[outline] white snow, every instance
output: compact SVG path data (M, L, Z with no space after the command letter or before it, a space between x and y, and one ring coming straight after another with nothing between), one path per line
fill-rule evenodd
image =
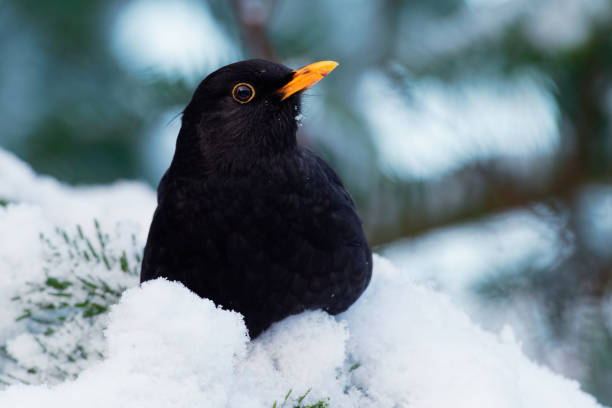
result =
M53 225L61 225L79 223L90 224L93 217L110 225L123 220L133 221L147 227L149 223L155 208L155 192L144 183L131 181L120 181L107 186L80 186L76 188L65 185L50 177L36 175L31 168L14 156L0 148L0 198L9 199L22 204L31 204L36 206Z
M380 166L384 170L408 179L423 179L439 178L474 162L501 159L511 162L515 168L541 162L550 157L558 150L559 134L557 122L558 109L550 91L536 77L525 75L509 80L495 79L469 78L453 83L446 83L433 79L418 80L403 89L401 84L391 82L380 73L370 72L365 74L360 86L359 98L361 110L372 135L376 135L375 143L378 149Z
M346 312L334 318L318 310L291 317L276 324L256 340L250 342L240 314L216 308L211 301L199 298L178 283L158 280L128 289L100 324L106 327L103 347L105 358L88 364L77 378L52 385L10 385L0 392L0 407L262 407L281 404L291 389L286 406L296 403L296 398L310 390L303 403L326 401L333 407L538 407L599 407L594 399L580 390L581 386L527 360L507 326L499 335L481 330L444 294L414 282L409 271L400 271L384 258L376 256L372 281L365 294ZM2 302L24 283L44 276L44 248L37 238L37 231L84 221L87 214L108 228L129 221L145 230L136 236L138 245L142 245L154 203L153 192L138 184L124 184L105 187L72 188L34 174L10 155L0 151L0 197L16 202L0 209L0 235L10 248L0 245L0 298ZM0 343L4 340L24 359L40 353L27 326L15 323L8 313L0 321ZM116 245L110 242L123 240L122 230L109 234L110 256ZM68 205L73 214L63 214L57 206ZM16 176L22 189L10 189ZM11 368L0 361L0 373ZM141 208L124 210L123 204Z
M431 231L416 237L395 242L384 249L383 254L402 270L409 271L415 282L433 287L447 294L477 322L488 330L499 331L506 325L511 325L526 354L556 371L579 381L592 381L592 348L600 332L593 329L601 318L612 328L612 296L600 303L587 296L574 300L572 306L565 311L562 319L566 327L561 335L550 322L551 305L548 298L536 290L529 290L534 280L550 275L551 271L562 271L561 265L567 264L575 254L577 237L594 254L605 259L610 258L609 243L612 238L612 188L604 184L591 184L582 188L577 195L575 215L579 229L572 229L570 213L560 207L553 209L545 205L537 205Z
M111 41L114 52L127 69L141 73L150 71L171 76L183 76L190 80L200 80L202 75L211 68L224 65L240 57L237 48L214 19L206 3L192 0L173 0L169 1L147 0L139 0L126 3L118 10L111 32Z
M90 279L90 275L106 278L107 273L112 275L112 286L129 287L137 285L138 277L122 273L118 260L124 250L132 268L137 267L133 252L143 247L155 204L155 192L143 183L123 181L106 186L91 186L69 187L49 177L36 175L31 168L11 154L0 148L0 199L10 201L6 208L0 207L0 295L0 346L6 342L7 350L14 357L18 357L25 369L37 366L37 373L26 380L36 382L41 380L53 382L58 372L66 372L69 377L77 374L96 360L96 355L104 346L101 330L106 324L100 319L83 319L77 315L55 331L53 338L34 332L27 321L15 321L31 304L45 300L43 293L32 292L31 283L43 283L48 276L76 281L80 278ZM106 251L115 268L108 272L103 262L86 262L81 258L72 259L70 252L75 252L74 243L53 249L40 238L41 233L55 244L64 243L55 228L60 227L71 236L77 235L77 226L91 239L97 236L94 219L98 220L102 230L110 236ZM86 341L91 354L88 359L56 368L58 358L49 358L53 353L63 358L82 341ZM13 371L14 366L0 354L0 385L4 373L23 378ZM21 344L25 342L40 341L47 349L47 353L28 352ZM13 298L18 295L27 295L29 302L16 302ZM71 261L56 262L54 252ZM80 253L86 245L82 239L77 244ZM14 337L22 334L26 329L30 330L17 341ZM100 251L99 244L94 240L93 245ZM74 294L83 295L82 287ZM80 296L78 302L86 299Z
M398 46L402 59L417 67L424 67L438 59L455 57L486 41L501 41L501 37L514 27L519 26L530 43L545 53L554 53L571 49L583 45L591 33L593 26L604 23L611 9L611 2L604 0L466 0L463 9L434 18L418 13L405 13L401 18L399 38L404 39Z
M579 46L587 40L593 26L604 21L610 10L610 2L605 0L545 0L536 3L522 0L525 14L527 20L525 26L527 33L531 38L535 45L544 50L562 50Z
M526 268L547 269L566 258L573 252L572 236L564 236L565 218L547 214L543 206L539 212L535 210L515 210L477 222L431 231L416 238L397 241L385 248L384 254L403 270L409 270L416 281L432 285L459 300L462 304L468 302L469 292L478 281L498 277L503 274L513 275L517 269Z
M0 289L0 321L6 321L3 314L10 308L11 291L15 291L18 286L41 274L44 256L42 243L38 236L42 233L50 236L56 226L72 228L80 224L85 232L93 232L94 218L109 229L122 228L137 235L139 242L144 243L152 215L156 204L154 191L143 183L127 181L118 182L107 186L91 186L71 187L63 184L49 177L36 175L31 168L11 154L0 148L0 199L12 201L6 208L0 208Z

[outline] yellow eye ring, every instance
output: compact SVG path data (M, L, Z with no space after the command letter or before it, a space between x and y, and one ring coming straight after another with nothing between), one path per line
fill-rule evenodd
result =
M238 83L233 87L232 94L233 99L238 102L242 104L248 103L253 99L255 95L255 91L254 87L250 84L246 83Z

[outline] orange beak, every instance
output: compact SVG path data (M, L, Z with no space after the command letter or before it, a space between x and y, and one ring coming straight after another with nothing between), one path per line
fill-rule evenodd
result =
M281 101L296 93L307 89L322 79L339 65L336 61L319 61L303 67L295 71L292 80L278 90L278 93L282 95Z

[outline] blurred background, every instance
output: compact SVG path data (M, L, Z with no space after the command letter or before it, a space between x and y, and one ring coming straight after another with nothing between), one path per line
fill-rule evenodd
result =
M40 172L72 184L108 183L118 179L143 179L155 187L171 160L182 111L199 81L219 66L252 56L276 60L294 68L326 58L341 62L339 69L304 95L304 118L299 137L333 164L348 185L361 211L371 244L418 280L448 293L484 327L497 332L510 325L529 357L577 381L601 402L612 406L612 99L612 2L605 0L385 0L289 1L243 0L221 1L189 0L77 1L0 0L0 147L13 152Z

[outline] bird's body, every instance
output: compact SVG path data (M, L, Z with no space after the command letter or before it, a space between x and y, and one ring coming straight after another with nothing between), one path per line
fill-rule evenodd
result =
M280 65L252 59L247 68L237 70L237 79L228 81L234 89L241 80L252 82L257 93L262 93L259 108L248 111L239 103L229 107L233 112L224 115L213 107L199 106L190 111L197 99L198 91L185 112L173 162L161 181L158 191L158 202L144 254L141 281L163 277L181 282L192 291L226 308L243 313L251 337L255 337L271 324L289 315L312 309L322 309L334 315L346 310L366 288L371 276L371 256L354 203L334 171L320 158L295 142L295 116L299 110L299 95L277 101L275 94L263 92L266 73L281 78L270 87L275 90L291 79L293 72ZM206 89L207 78L200 87L209 95L215 91ZM229 121L228 126L216 123L224 120ZM241 117L245 111L250 119ZM220 110L228 112L222 103Z

